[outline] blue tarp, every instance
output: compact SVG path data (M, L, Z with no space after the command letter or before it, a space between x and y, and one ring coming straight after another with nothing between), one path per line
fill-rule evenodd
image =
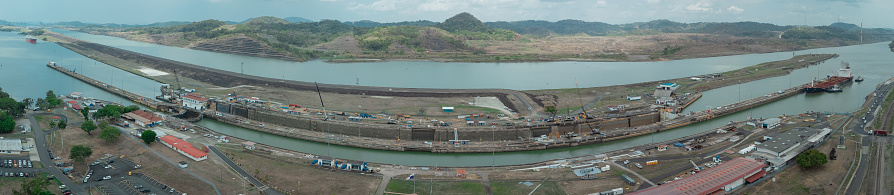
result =
M587 175L592 175L596 174L601 173L601 170L597 167L592 167L590 168L586 168L573 170L574 173L579 177Z

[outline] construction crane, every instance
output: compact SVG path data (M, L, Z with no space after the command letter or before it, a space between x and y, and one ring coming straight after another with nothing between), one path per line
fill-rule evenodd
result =
M701 167L699 166L691 160L690 161L695 168L695 171L701 171Z
M175 79L177 83L177 88L178 90L182 88L181 87L178 74L177 73L176 69L173 69L174 75L175 75Z

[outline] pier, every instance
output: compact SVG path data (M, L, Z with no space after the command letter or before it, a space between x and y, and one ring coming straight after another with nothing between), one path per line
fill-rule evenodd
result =
M181 108L178 105L159 101L152 98L148 98L137 94L132 93L114 86L105 83L88 77L67 69L52 62L47 64L47 67L51 68L60 72L67 75L77 79L113 94L117 95L153 109L173 113L179 113Z
M673 118L662 117L659 121L659 112L644 113L610 119L600 118L560 123L531 125L527 126L443 127L414 128L401 125L392 125L343 121L324 121L310 117L294 115L263 109L240 106L235 104L227 105L229 111L211 109L200 111L204 117L228 124L272 134L315 142L373 149L399 151L423 151L437 153L472 153L521 151L571 147L582 145L600 143L646 135L712 119L802 93L808 84L805 84L782 91L698 112L676 114ZM181 113L187 109L176 105L141 96L82 75L58 65L50 63L48 67L107 91L151 108L172 113ZM589 125L609 125L613 123L629 124L626 127L600 131L594 134ZM470 140L469 143L455 144L447 141L454 138L454 129L458 132L459 140ZM700 97L700 92L682 106L687 106ZM568 133L576 134L567 138L557 137ZM237 114L236 109L241 109L242 116ZM551 135L546 139L538 138L544 135ZM647 124L631 124L652 121ZM217 109L221 106L210 106ZM266 122L265 126L259 125Z

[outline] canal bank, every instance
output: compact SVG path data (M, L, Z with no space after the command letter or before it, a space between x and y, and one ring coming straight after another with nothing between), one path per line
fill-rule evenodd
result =
M854 68L854 74L867 78L861 85L856 83L845 87L842 93L818 95L814 96L798 95L716 119L650 135L620 140L609 143L536 151L497 153L494 157L489 154L459 153L440 154L424 152L397 152L338 146L327 147L325 143L310 142L257 132L224 124L209 119L197 123L223 133L291 150L320 155L328 155L338 158L411 165L431 165L480 166L494 164L519 164L597 154L649 143L677 138L725 125L732 120L743 120L749 117L770 117L786 114L802 113L807 110L830 112L847 112L858 107L851 99L861 99L874 90L874 85L882 82L894 74L889 63L894 60L885 44L863 45L801 51L797 54L818 53L837 53L842 56L838 59L850 62ZM93 97L128 104L126 100L61 74L42 65L49 61L57 61L78 68L78 72L108 83L123 83L120 87L150 97L158 90L158 83L150 82L142 83L144 79L105 65L79 55L55 44L40 42L36 45L27 44L13 33L0 33L0 48L13 52L7 54L0 69L0 81L7 83L18 83L33 75L49 75L51 77L32 81L27 85L4 85L4 90L17 95L16 99L42 97L48 88L58 93L83 92ZM837 60L791 72L790 76L770 78L706 91L705 96L692 104L687 110L702 110L708 105L716 106L740 101L737 97L748 99L791 87L790 81L802 83L839 69ZM159 55L165 56L165 53L188 56L196 55L186 50L168 51L150 46L140 46L148 49L157 50ZM753 59L757 61L770 61L765 55L744 55L734 57ZM741 63L745 61L729 58L715 58L707 61L719 61ZM702 60L680 60L681 64L699 64ZM776 54L786 59L791 57L791 52ZM527 65L513 66L504 63L502 67L523 68ZM235 65L237 72L239 67L238 61ZM207 61L198 57L198 61Z
M707 120L739 111L745 108L763 104L799 93L799 89L789 89L784 93L762 97L718 108L713 113L709 110L705 112L693 112L679 118L673 117L669 120L655 123L659 120L653 119L649 122L637 125L627 125L621 128L609 129L591 132L593 127L589 124L595 122L596 128L603 126L602 121L617 122L616 118L597 118L592 121L577 121L563 125L558 124L515 127L467 128L463 127L461 131L454 127L438 128L404 128L395 124L377 128L378 124L368 124L321 121L311 118L292 117L288 114L250 107L241 107L242 111L232 108L233 105L225 105L226 111L206 112L206 116L222 122L272 134L312 141L356 147L401 151L420 151L440 153L472 153L522 151L561 148L607 142L675 128ZM189 69L196 69L195 65L191 65L125 51L109 51L119 49L81 41L61 35L55 34L50 36L70 42L60 44L76 51L101 50L105 53L115 53L119 56L128 56L146 61L170 64L169 66L183 66ZM838 55L826 55L827 57L810 60L809 64L816 64ZM59 66L50 66L64 73L74 76L80 76ZM632 117L658 118L657 112ZM220 110L220 105L228 102L216 101L209 107ZM635 119L625 119L627 124L632 124ZM234 76L231 72L218 77ZM255 125L268 122L268 127ZM228 115L224 116L220 113L237 115L242 118ZM486 141L490 131L492 141ZM134 100L143 100L143 97L133 97ZM358 135L353 140L348 135ZM537 139L549 135L548 139ZM217 73L226 71L210 70ZM501 139L496 139L498 131ZM343 138L334 138L330 136L339 136ZM280 117L283 120L272 120ZM761 78L758 76L750 79Z

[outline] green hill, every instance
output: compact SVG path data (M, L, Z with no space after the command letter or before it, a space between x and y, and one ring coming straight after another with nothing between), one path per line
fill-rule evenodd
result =
M290 21L283 19L275 17L269 16L261 16L263 17L258 17L250 19L244 23L279 23L284 24L291 23Z
M490 30L490 27L487 26L471 14L466 12L463 12L445 20L443 23L438 24L434 26L449 32L453 32L462 31L462 30L475 32L486 31Z

